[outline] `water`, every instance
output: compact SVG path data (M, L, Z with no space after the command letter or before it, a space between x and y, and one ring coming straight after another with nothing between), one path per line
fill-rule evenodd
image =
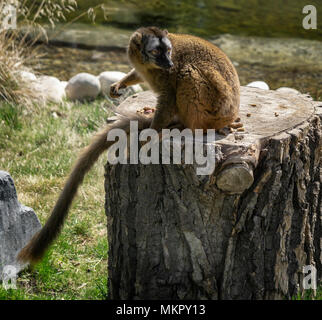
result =
M156 25L167 28L173 32L179 32L190 33L206 37L226 33L238 35L272 37L295 37L322 40L322 28L308 31L302 27L302 21L305 15L302 13L303 7L309 4L315 6L321 20L318 26L322 25L322 0L203 0L120 0L116 1L104 0L108 20L104 19L102 11L97 11L96 23L101 24L106 24L123 28L134 29L140 26ZM75 17L88 7L88 1L80 0L78 11L71 16ZM91 0L92 7L103 0ZM84 17L81 22L89 22L88 18Z
M91 24L88 18L84 17L80 20L81 24L73 24L59 34L54 36L50 34L51 39L70 44L72 48L52 46L43 49L47 54L36 67L42 73L56 76L62 80L67 80L78 72L87 72L97 75L102 71L113 70L127 72L131 69L127 61L125 49L129 36L139 26L155 25L166 28L171 32L190 33L212 40L220 35L230 34L234 36L221 36L215 41L216 45L220 46L235 63L242 85L258 80L266 81L272 89L284 86L293 87L304 93L308 92L316 99L322 99L322 40L322 29L319 22L317 30L305 30L302 26L303 15L302 10L304 6L308 4L307 0L200 0L148 0L115 1L105 0L108 19L104 20L102 11L98 10L95 25ZM80 9L67 18L71 19L88 8L88 1L78 1ZM319 18L322 11L322 0L313 0L308 2L316 6ZM94 0L90 2L93 7L103 0ZM80 49L79 44L87 46L89 50Z

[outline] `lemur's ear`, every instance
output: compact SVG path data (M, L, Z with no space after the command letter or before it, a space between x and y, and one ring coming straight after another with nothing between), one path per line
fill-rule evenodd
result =
M167 37L168 34L168 31L169 30L165 29L163 31Z
M138 32L135 32L131 37L130 42L132 42L139 48L141 47L142 39L142 34Z

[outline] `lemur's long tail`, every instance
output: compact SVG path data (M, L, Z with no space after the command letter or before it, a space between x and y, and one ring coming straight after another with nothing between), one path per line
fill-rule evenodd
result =
M94 164L102 153L110 147L115 142L107 141L107 135L110 130L115 128L124 129L128 134L130 126L130 121L138 121L140 129L148 128L152 122L152 118L147 118L142 115L138 114L129 116L121 115L120 118L113 123L106 126L103 130L96 134L91 144L85 148L79 157L69 177L49 218L41 230L33 236L29 242L19 253L17 257L18 261L25 263L27 262L34 263L40 260L51 243L58 235L63 225L69 209L80 185L81 185L86 174Z

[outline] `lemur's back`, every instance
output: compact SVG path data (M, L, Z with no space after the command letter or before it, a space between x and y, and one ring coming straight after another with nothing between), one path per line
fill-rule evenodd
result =
M184 68L188 65L193 65L201 69L209 70L216 69L222 76L231 86L239 88L239 81L237 73L232 63L223 51L210 42L201 38L195 36L182 34L174 34L170 33L169 38L173 46L173 52L172 54L176 56L175 60L179 68Z
M172 57L175 67L173 74L175 78L176 96L176 103L178 108L180 121L187 127L193 129L219 129L233 122L237 118L239 107L239 89L240 85L237 73L232 63L223 51L211 43L201 38L189 35L173 34L168 34L173 48Z

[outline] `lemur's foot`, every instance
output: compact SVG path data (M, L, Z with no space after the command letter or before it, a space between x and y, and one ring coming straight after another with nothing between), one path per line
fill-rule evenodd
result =
M239 117L235 119L235 121L228 125L228 128L235 129L241 128L243 127L243 123L242 123L240 118Z
M237 117L231 124L227 125L228 126L218 130L216 130L218 134L220 134L226 136L230 133L232 133L238 131L244 131L243 124L241 121L240 117Z

